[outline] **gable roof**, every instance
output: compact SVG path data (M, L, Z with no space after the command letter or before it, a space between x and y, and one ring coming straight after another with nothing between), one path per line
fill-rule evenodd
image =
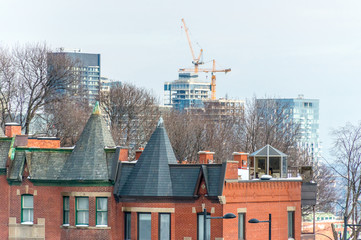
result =
M58 180L100 180L108 181L109 179L107 155L106 157L105 147L114 147L115 144L111 135L102 116L101 116L98 104L96 104L93 113L90 117L74 149L64 165L64 167Z
M169 164L176 164L177 162L162 120L161 118L156 129L153 133L143 152L137 162L134 166L133 169L121 190L120 189L119 195L135 196L173 196L171 177L170 176Z
M273 156L286 157L288 156L284 153L275 148L268 144L267 145L260 149L254 152L249 155L251 157L260 156L258 157L262 157Z

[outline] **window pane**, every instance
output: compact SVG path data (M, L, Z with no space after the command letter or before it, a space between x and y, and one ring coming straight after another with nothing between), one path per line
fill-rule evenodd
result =
M288 212L288 236L289 238L293 238L294 236L294 213L295 212L292 211Z
M33 210L31 209L24 209L23 212L23 222L33 222Z
M127 212L126 214L125 212L125 240L131 240L131 213Z
M203 240L204 238L203 231L204 233L204 218L203 214L199 214L198 217L198 239L199 239ZM209 240L210 240L210 219L208 219L206 220L207 228L206 239Z
M64 217L63 224L69 224L69 212L64 212Z
M33 196L28 195L24 195L23 198L23 207L26 208L33 208Z
M244 213L240 213L239 215L239 219L238 234L238 239L240 240L244 240L245 238L245 215Z
M160 214L160 240L169 240L170 238L170 214Z
M107 198L97 198L97 208L98 212L99 210L103 211L107 211L107 202L108 204Z
M77 206L78 210L88 210L89 208L89 203L88 198L77 198L78 200L78 204Z
M97 221L96 225L107 225L107 212L97 212Z
M64 205L63 203L64 209L65 210L69 210L69 197L64 197L63 199Z
M139 227L138 225L139 231L139 240L147 240L151 239L151 214L139 214Z
M88 225L89 221L89 215L88 211L81 211L83 212L78 212L77 215L77 224L83 225L81 224Z

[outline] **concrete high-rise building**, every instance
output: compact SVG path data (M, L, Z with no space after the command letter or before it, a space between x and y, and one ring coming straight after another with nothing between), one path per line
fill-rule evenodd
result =
M61 48L58 52L53 52L48 54L55 55L64 55L72 60L75 64L73 68L75 72L79 77L78 86L72 86L77 89L78 89L82 97L87 99L90 105L94 105L95 101L98 100L100 91L100 77L101 71L100 58L100 54L84 53L80 52L80 50L76 50L72 52L68 51L64 51L65 50ZM59 92L59 94L64 94L65 92L64 90L63 92Z
M200 80L197 74L187 73L179 73L179 79L172 82L166 82L164 85L165 98L164 99L164 105L168 106L172 106L175 110L183 111L184 109L196 107L196 108L203 107L203 103L202 100L211 98L210 97L211 83L205 82Z
M100 91L103 92L109 92L111 88L115 87L120 86L122 85L121 81L117 81L113 80L110 79L105 77L101 77L100 79L101 85Z
M319 136L319 99L305 99L302 94L297 98L273 99L259 99L256 101L275 101L279 103L287 109L288 114L290 114L291 118L294 123L299 124L300 132L300 137L298 141L299 148L306 150L311 159L313 164L317 164L321 157L321 144Z

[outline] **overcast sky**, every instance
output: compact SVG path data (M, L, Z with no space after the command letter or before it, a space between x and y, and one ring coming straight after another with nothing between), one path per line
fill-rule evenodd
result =
M330 132L331 128L336 128L348 122L357 123L361 118L360 104L361 44L361 1L311 0L296 1L290 0L235 1L219 0L196 1L192 0L168 1L162 0L143 1L77 0L2 0L0 7L0 44L10 47L16 44L39 42L45 42L53 49L64 47L70 49L76 48L86 52L101 54L102 68L102 75L117 80L129 82L152 90L163 100L163 83L177 78L177 69L181 67L190 67L192 59L184 31L181 27L181 17L186 20L196 52L203 48L205 61L216 59L218 68L233 68L227 75L217 73L217 97L223 97L227 94L230 98L245 99L253 96L264 97L296 98L301 93L307 98L320 99L320 124L321 138L326 154L332 142Z

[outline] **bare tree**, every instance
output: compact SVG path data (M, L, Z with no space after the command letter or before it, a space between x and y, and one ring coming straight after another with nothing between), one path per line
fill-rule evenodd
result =
M109 92L102 92L100 98L100 103L110 121L111 131L116 144L127 146L131 146L132 150L144 146L149 139L151 134L153 131L160 116L159 109L156 104L156 100L152 93L142 88L137 87L131 84L126 83L111 88Z
M15 119L15 114L14 114L17 110L18 105L15 102L17 94L17 84L16 69L14 65L14 60L12 56L8 51L4 49L0 49L0 118L0 126L3 127L6 121L11 121L12 123Z
M36 43L38 44L27 45L23 47L18 47L14 49L13 53L18 79L18 86L17 105L20 107L19 112L19 119L20 123L25 129L25 134L29 133L29 128L31 121L37 112L42 109L47 102L51 102L58 90L68 87L71 82L75 81L72 62L64 56L59 56L53 57L47 54L50 52L45 44ZM50 61L51 65L47 66ZM62 85L58 83L62 81Z
M56 101L51 101L51 107L49 102L46 109L46 113L41 120L43 126L42 133L44 133L48 136L54 136L60 138L61 146L69 147L75 145L85 125L88 120L91 109L88 103L83 103L79 101L79 99L63 96L63 98ZM43 124L44 122L47 124Z
M192 115L184 112L180 112L173 110L166 114L163 115L167 132L177 159L178 161L182 161L186 160L190 163L198 162L198 152L202 150L206 150L204 144L205 132L205 128L204 123L201 117L197 115Z
M347 125L337 130L333 131L334 141L334 147L332 151L333 156L335 156L337 164L333 169L337 177L341 178L341 182L344 191L340 200L340 205L342 205L345 217L354 224L361 224L361 216L360 218L361 206L360 200L361 192L361 123L355 125L348 123ZM351 235L351 239L357 239L361 231L361 227L354 227Z

